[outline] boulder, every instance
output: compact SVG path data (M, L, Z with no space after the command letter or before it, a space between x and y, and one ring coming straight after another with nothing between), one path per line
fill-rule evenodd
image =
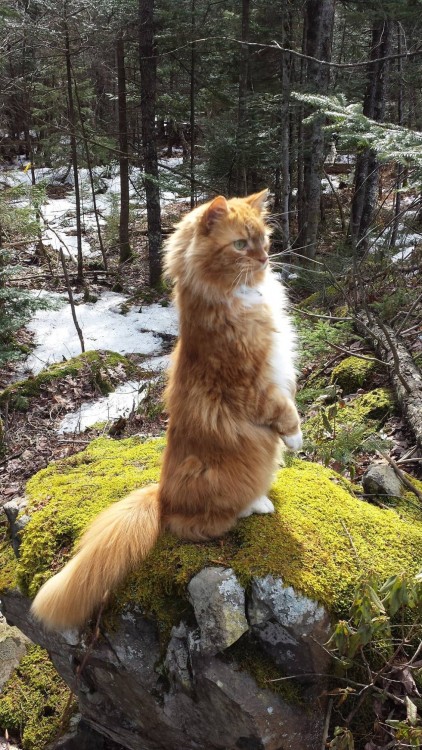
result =
M370 569L382 580L399 571L415 573L422 567L422 525L404 496L395 509L382 509L358 499L349 482L328 468L298 460L277 475L270 494L275 507L275 514L244 519L223 539L194 545L164 534L148 557L114 594L102 619L99 635L88 628L82 632L47 633L29 614L30 602L41 584L63 564L81 533L100 510L135 488L158 480L164 439L151 440L102 438L92 442L85 451L43 469L29 481L26 491L30 520L24 528L18 561L6 541L0 542L0 589L6 618L49 653L58 672L76 694L82 723L66 739L68 750L87 745L93 750L119 747L129 750L255 750L312 750L321 748L324 714L323 702L314 699L327 688L321 673L327 672L329 658L322 647L328 639L330 622L346 615L363 569Z
M392 467L385 464L373 464L366 472L362 479L363 488L366 494L371 495L384 495L392 497L400 497L403 490L403 484Z

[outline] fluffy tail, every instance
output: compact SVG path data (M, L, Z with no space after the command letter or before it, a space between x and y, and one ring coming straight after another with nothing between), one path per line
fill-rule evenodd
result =
M145 557L155 544L160 532L160 515L158 497L158 485L153 485L135 491L124 499L112 505L99 515L81 538L76 554L59 573L47 581L36 596L32 605L32 612L36 618L42 621L48 629L63 629L82 625L102 602L108 591L114 590L127 574Z

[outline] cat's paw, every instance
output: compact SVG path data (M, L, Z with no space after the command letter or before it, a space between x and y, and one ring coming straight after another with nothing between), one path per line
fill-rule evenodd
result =
M290 435L282 435L282 439L285 444L289 449L293 451L297 451L301 450L303 443L303 438L302 431L299 429L298 431Z
M260 514L264 514L273 513L275 509L273 504L269 498L265 496L260 496L262 497L257 498L238 515L239 518L245 518L255 513Z

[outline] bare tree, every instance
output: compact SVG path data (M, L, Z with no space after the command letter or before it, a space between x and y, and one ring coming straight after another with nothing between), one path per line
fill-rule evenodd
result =
M150 285L155 286L160 282L162 270L160 253L161 245L161 223L160 200L158 165L155 123L156 86L156 70L157 64L154 31L154 0L139 0L139 44L141 87L141 104L142 138L147 212L148 230L149 274Z

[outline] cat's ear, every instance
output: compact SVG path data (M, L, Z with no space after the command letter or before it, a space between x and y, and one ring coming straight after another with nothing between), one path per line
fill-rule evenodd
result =
M209 229L213 224L225 216L228 212L228 206L226 198L222 196L217 196L208 206L205 211L202 217L202 222L203 226Z
M262 192L252 194L248 196L244 199L251 207L260 212L264 211L266 209L266 205L269 195L270 190L266 188Z

